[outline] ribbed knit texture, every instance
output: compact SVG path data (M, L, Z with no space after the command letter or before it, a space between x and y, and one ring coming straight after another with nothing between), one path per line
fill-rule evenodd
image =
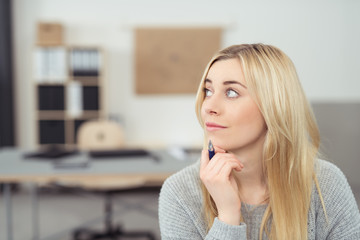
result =
M242 203L242 214L245 222L237 226L229 225L215 218L213 225L208 232L203 211L203 205L199 174L199 161L168 178L161 189L159 201L159 219L161 235L162 239L187 239L191 240L204 239L222 239L226 240L239 239L258 240L261 221L267 205L253 206ZM343 173L333 164L323 160L318 160L316 166L316 171L325 205L328 218L327 222L316 187L313 185L310 210L308 216L308 239L315 240L340 240L344 239L349 240L360 240L360 213L353 194L349 185Z

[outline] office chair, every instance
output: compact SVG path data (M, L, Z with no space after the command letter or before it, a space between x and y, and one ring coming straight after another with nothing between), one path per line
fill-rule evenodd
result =
M105 195L104 214L104 222L105 230L101 232L94 231L89 229L78 229L73 232L73 239L76 240L105 239L121 239L122 237L129 238L137 238L155 240L153 233L145 231L123 231L120 226L114 226L112 222L112 195L119 192L124 192L124 191L140 189L144 184L141 179L132 179L124 183L124 187L118 187L118 189L109 189L102 191ZM77 139L77 145L80 150L89 151L99 151L103 150L105 151L118 149L124 146L124 135L121 126L114 122L106 121L89 121L82 124L79 129Z
M107 150L118 149L124 146L124 137L123 130L120 125L114 122L102 120L97 121L88 121L83 123L79 128L77 138L77 146L79 150L89 151L92 150Z

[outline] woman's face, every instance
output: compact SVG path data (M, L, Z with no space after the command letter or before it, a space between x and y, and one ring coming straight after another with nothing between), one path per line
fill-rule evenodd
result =
M263 142L266 132L266 125L261 113L248 92L246 84L239 59L235 58L233 59L221 60L214 63L211 67L205 80L205 98L201 110L201 114L207 138L211 140L214 145L224 149L235 153L239 153L244 150L262 150Z

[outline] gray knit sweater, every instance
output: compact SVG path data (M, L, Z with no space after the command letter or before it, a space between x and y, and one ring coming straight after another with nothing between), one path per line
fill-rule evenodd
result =
M189 239L193 240L202 239L222 239L226 240L239 239L259 239L259 227L267 205L254 206L243 204L241 210L245 222L237 226L229 225L215 218L214 223L208 233L206 230L206 225L204 215L202 208L202 195L200 186L199 169L199 161L198 161L168 178L161 189L159 201L159 219L161 235L162 239ZM313 190L310 210L308 214L308 239L326 240L360 239L360 213L353 194L347 181L341 170L331 163L322 160L318 160L316 166L316 170L328 217L328 223L326 220L319 196L314 186Z

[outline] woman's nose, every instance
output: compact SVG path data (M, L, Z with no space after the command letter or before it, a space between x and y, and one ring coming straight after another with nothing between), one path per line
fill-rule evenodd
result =
M219 104L217 99L216 101L216 99L212 97L212 99L209 99L204 103L205 107L204 105L205 109L205 112L210 115L219 115L220 113Z
M218 115L218 112L215 110L209 109L208 111L207 109L207 113L210 115Z

